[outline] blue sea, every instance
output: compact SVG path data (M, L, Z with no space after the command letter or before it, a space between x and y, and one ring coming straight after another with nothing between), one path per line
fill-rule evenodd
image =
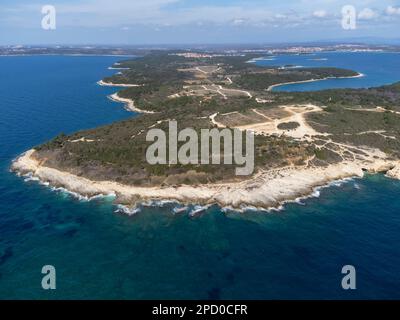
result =
M358 78L330 79L321 81L302 83L284 85L275 87L273 91L313 91L325 89L340 88L365 88L391 84L400 80L400 53L390 52L371 52L367 53L353 52L340 53L336 52L325 52L321 53L297 55L289 54L267 57L263 60L256 61L257 64L263 66L278 66L282 67L286 66L295 67L336 67L354 70L363 74L363 77Z
M97 86L98 79L116 72L106 68L122 58L102 57L32 56L28 57L0 57L0 299L276 299L400 299L400 182L376 174L321 189L319 197L288 205L280 212L223 212L214 205L202 216L192 219L185 215L172 215L172 205L145 208L133 217L118 213L110 198L84 201L34 182L27 182L9 172L10 163L18 154L63 132L68 133L136 116L124 110L122 105L108 100L106 96L117 89ZM355 59L353 54L328 54L331 61L367 74L372 80L365 85L382 84L400 79L398 55L361 53ZM357 290L345 291L341 286L343 265L353 265L356 269ZM43 265L52 265L56 268L57 289L46 291L41 286ZM371 66L380 71L374 74L367 72ZM325 88L328 81L318 83Z

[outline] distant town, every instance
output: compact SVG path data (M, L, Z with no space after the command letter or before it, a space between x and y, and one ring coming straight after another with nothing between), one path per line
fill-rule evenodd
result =
M303 44L301 45L258 45L243 47L243 45L207 45L179 46L175 47L170 45L160 46L64 46L60 45L56 46L38 46L20 45L0 46L0 55L92 55L106 55L121 56L142 55L154 50L169 50L179 48L181 52L177 54L190 58L200 58L220 56L236 55L253 53L262 54L309 54L327 51L367 52L400 52L400 46L394 45L379 45L357 44L323 44L311 45Z

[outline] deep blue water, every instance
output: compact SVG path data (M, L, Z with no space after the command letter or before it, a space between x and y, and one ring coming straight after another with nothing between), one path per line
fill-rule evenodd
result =
M111 200L80 201L64 193L56 192L34 182L25 182L8 171L11 160L20 153L58 134L96 126L132 116L119 104L109 101L105 96L116 89L96 86L96 81L112 72L106 68L119 59L107 57L0 57L0 298L58 298L204 299L211 298L232 299L357 298L400 298L400 183L378 175L323 189L320 197L307 200L304 205L288 204L284 211L272 213L253 212L224 214L215 206L204 215L195 219L171 215L171 207L148 208L133 217L117 214ZM55 266L57 271L57 290L45 292L41 287L41 267L49 264ZM357 291L341 290L342 265L355 265L357 272Z
M326 52L308 55L280 55L264 60L257 61L257 65L268 66L279 66L292 65L300 67L335 67L349 69L362 73L365 77L344 79L331 79L320 81L304 83L291 84L275 87L273 91L311 91L335 88L363 88L374 87L389 84L400 81L400 53L377 52L373 53L349 52Z

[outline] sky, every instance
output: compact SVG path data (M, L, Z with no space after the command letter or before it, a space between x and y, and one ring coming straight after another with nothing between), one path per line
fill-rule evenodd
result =
M0 0L0 45L49 44L88 44L137 45L166 44L224 44L249 43L256 44L347 40L356 39L381 39L389 43L395 39L400 43L400 0L212 0L62 0ZM43 5L52 5L55 9L55 30L42 29L42 19L46 16L42 12ZM345 29L342 25L342 8L349 5L354 7L356 20L355 29Z

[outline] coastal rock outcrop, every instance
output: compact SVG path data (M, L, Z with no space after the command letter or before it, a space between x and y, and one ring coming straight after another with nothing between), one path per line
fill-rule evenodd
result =
M397 162L396 164L391 170L387 171L386 176L387 176L394 179L399 179L400 181L400 162Z

